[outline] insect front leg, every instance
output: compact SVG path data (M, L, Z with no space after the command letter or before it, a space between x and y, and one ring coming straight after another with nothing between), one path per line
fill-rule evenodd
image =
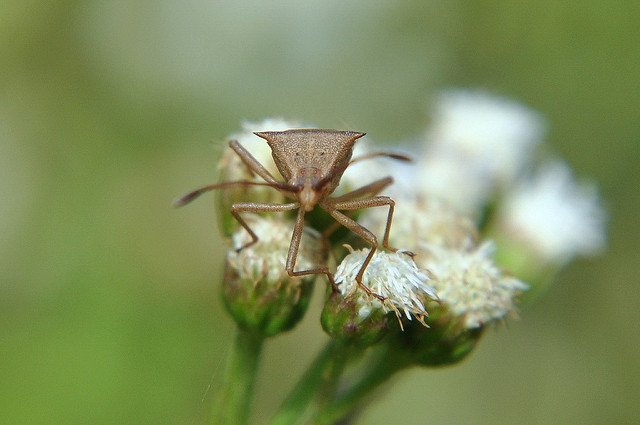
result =
M234 151L246 166L253 172L258 175L266 181L275 185L279 185L281 184L259 161L236 140L231 140L229 143L230 148Z
M354 220L334 208L330 205L321 205L335 220L365 240L371 247L369 252L360 268L355 278L358 285L368 294L375 297L381 301L386 299L382 296L375 293L369 288L362 283L364 272L373 257L377 248L377 239L374 234L363 226L359 224Z
M331 200L333 204L341 203L359 198L366 196L370 197L376 195L393 183L393 177L388 176L351 191L339 196L333 197Z
M395 201L387 196L375 196L371 198L333 203L333 207L337 210L352 210L368 208L372 207L385 206L389 207L386 221L384 234L382 244L382 246L390 251L395 252L398 250L397 249L389 245L389 238L392 221L395 205ZM362 227L357 222L356 225Z
M331 199L333 205L365 196L372 196L376 195L393 183L393 178L388 176L389 177L382 178L364 186ZM333 223L323 231L323 235L326 239L330 236L342 225L337 221Z
M235 250L238 252L256 243L259 239L255 233L240 214L246 212L252 212L256 213L267 212L280 212L292 210L299 207L299 203L295 202L294 203L282 204L249 203L236 203L231 206L231 213L239 223L249 234L252 240Z
M319 266L308 270L294 271L300 244L304 229L304 221L305 209L299 208L292 235L292 237L286 262L286 267L287 273L291 276L302 276L312 274L325 274L328 278L334 290L337 288L332 274L326 266Z
M324 203L321 207L325 209L334 219L347 228L361 237L372 246L360 269L356 276L356 281L368 294L378 298L381 302L386 299L382 296L375 293L362 283L363 276L366 269L374 255L377 248L377 239L373 233L361 225L338 210L353 210L372 207L385 206L389 207L383 240L383 247L394 252L398 250L389 246L389 236L395 204L391 198L384 196L375 196L371 198L338 202ZM381 179L379 185L386 179ZM374 185L379 182L373 182Z

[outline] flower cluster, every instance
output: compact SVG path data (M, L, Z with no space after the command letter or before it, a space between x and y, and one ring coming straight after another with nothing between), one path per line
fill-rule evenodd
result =
M440 200L429 201L426 193L416 193L414 198L398 202L395 222L403 222L393 234L392 242L398 246L405 247L413 253L413 259L421 270L428 271L431 277L430 281L440 302L447 307L457 320L464 324L460 329L473 328L501 319L511 313L515 306L514 299L518 294L527 289L527 285L512 277L505 275L493 260L493 243L486 241L478 244L478 231L469 218L459 214L452 207L448 207ZM371 228L378 229L384 225L384 218L377 210L363 213L362 222L367 223Z
M328 251L341 260L335 271L335 289L339 297L329 297L328 311L351 310L344 321L324 320L325 328L333 335L337 329L352 329L386 317L389 312L395 313L401 329L404 321L416 319L423 324L429 315L427 307L444 310L459 330L478 328L514 315L516 298L529 286L502 270L523 275L533 286L538 275L531 271L541 263L556 269L576 256L596 253L604 247L604 214L593 186L574 183L568 166L556 159L537 168L534 161L546 130L546 121L536 112L515 102L478 91L450 90L438 96L432 110L432 120L422 145L398 149L414 157L415 165L399 164L388 158L374 158L364 169L359 162L345 172L338 192L355 189L372 176L392 175L396 183L387 190L397 202L389 242L398 252L377 251L358 282L356 277L369 251L366 245L346 233L342 243L359 244L363 249L351 249L346 257L339 241L333 240ZM239 269L251 270L254 275L268 269L267 281L288 281L284 265L290 237L264 239L251 250L229 253L228 263ZM277 176L267 144L256 142L253 131L294 129L301 124L277 119L269 119L258 123L248 123L233 137L250 147L256 158ZM224 179L257 179L230 149L222 158L219 168ZM384 208L369 208L355 215L360 224L379 236L384 231L387 215ZM264 221L255 221L263 234L290 235L291 222L283 215ZM282 195L273 189L255 189L259 200L282 201ZM246 243L247 233L235 224L234 244ZM354 156L370 154L372 149L359 142ZM297 263L304 268L312 268L321 256L308 263L300 254ZM319 253L322 242L317 237L311 245Z
M243 131L232 136L256 157L248 160L229 148L218 163L221 181L239 181L218 192L223 232L232 238L233 246L227 253L223 293L225 304L245 339L239 346L245 358L257 360L262 339L293 328L306 313L316 275L330 277L321 323L331 342L285 403L273 423L293 423L290 419L302 417L314 394L325 398L316 411L330 424L354 407L374 387L399 370L412 365L432 367L457 363L471 353L486 328L515 315L517 301L523 294L529 300L545 291L550 275L576 257L596 254L604 249L606 216L593 183L576 183L569 167L558 158L544 158L540 148L547 124L537 112L515 102L478 91L449 90L437 97L420 145L397 148L399 155L381 154L359 141L355 146L354 157L368 158L347 167L334 194L347 210L344 216L331 215L350 228L340 230L320 208L307 212L304 231L293 232L295 203L281 208L292 196L282 187L266 187L256 174L279 176L267 144L258 140L253 131L276 131L302 127L299 123L273 119L243 125ZM345 365L368 347L376 354L360 381L337 391ZM373 241L385 234L382 247L372 247L361 238ZM245 212L265 210L281 211L267 217ZM363 201L382 192L392 197L394 204L384 198ZM242 202L242 222L230 210ZM408 156L414 159L413 165L392 161ZM229 388L235 388L236 376L228 376ZM221 412L235 404L222 402ZM250 165L254 160L263 165L265 170ZM357 205L372 207L353 211ZM357 190L377 179L378 183ZM194 198L190 193L180 203Z

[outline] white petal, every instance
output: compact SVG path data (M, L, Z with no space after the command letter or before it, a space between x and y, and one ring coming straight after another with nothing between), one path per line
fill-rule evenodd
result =
M579 255L592 255L601 251L606 243L605 227L606 215L602 208L595 186L586 184L577 184L573 179L570 168L559 160L544 165L536 175L520 184L506 195L500 213L500 221L503 229L506 234L533 247L544 260L556 263L564 263Z

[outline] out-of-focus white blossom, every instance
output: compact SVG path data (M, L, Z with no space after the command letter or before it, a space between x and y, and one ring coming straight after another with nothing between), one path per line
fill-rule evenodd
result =
M516 102L480 91L450 90L442 93L437 99L433 113L433 122L427 133L427 138L430 144L427 156L444 154L458 156L458 166L479 168L491 182L503 183L508 182L521 173L526 163L530 160L533 150L541 140L546 128L545 120L536 112Z
M240 278L252 281L257 284L263 281L273 284L296 278L291 278L286 271L286 260L291 238L293 226L293 221L276 218L267 218L254 215L245 215L246 221L259 238L258 242L237 252L235 251L252 240L246 229L241 229L233 234L232 239L234 250L229 250L227 257L227 264L235 270ZM317 231L306 227L303 234L296 264L296 270L303 270L315 267L322 261L320 236Z
M421 267L428 269L432 274L433 278L432 283L440 298L451 310L456 315L463 319L465 327L469 329L479 327L491 322L502 319L514 310L514 300L517 295L528 288L526 284L514 278L503 275L502 271L497 267L492 259L494 248L492 242L486 242L477 247L470 246L466 249L450 249L433 244L425 244L422 251L423 255L415 257Z
M428 198L445 202L460 213L474 217L478 215L490 197L493 189L493 184L478 164L472 162L466 163L461 155L435 151L423 158L417 165L418 171L416 175L415 189Z
M395 197L412 190L416 184L415 180L416 164L397 160L386 157L376 157L355 162L346 169L341 179L341 182L337 192L339 194L356 189L385 177L391 176L394 180L393 184L383 190L382 194ZM377 148L371 144L369 138L357 140L354 146L352 160L371 153L381 151L399 153L413 159L417 159L419 155L407 148L394 146L394 149L382 148Z
M543 165L535 175L519 184L506 194L499 211L499 221L501 229L505 235L530 247L545 261L560 264L567 262L576 256L588 256L599 252L605 247L606 241L605 227L606 215L601 205L595 185L576 183L568 166L559 160Z
M427 283L430 279L426 272L418 268L410 256L401 251L390 253L377 251L365 271L363 277L362 282L371 292L384 298L384 302L368 294L356 281L356 276L370 250L366 249L353 251L345 257L337 269L334 278L343 297L355 296L358 303L358 315L363 318L367 318L373 309L381 309L385 312L393 311L399 318L403 315L411 321L412 316L421 321L428 315L424 303L427 299L438 299L435 290Z

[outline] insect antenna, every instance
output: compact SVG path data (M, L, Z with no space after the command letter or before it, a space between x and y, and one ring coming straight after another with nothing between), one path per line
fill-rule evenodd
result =
M385 157L396 160L407 162L413 162L413 159L407 155L401 154L401 153L382 151L374 151L352 159L349 163L349 165L360 161L374 158L379 157Z
M242 180L240 181L230 181L206 185L190 192L184 195L173 202L173 207L180 207L189 203L204 193L209 191L236 186L265 186L274 188L281 191L290 192L294 192L298 190L297 187L283 183L275 182L258 182Z

